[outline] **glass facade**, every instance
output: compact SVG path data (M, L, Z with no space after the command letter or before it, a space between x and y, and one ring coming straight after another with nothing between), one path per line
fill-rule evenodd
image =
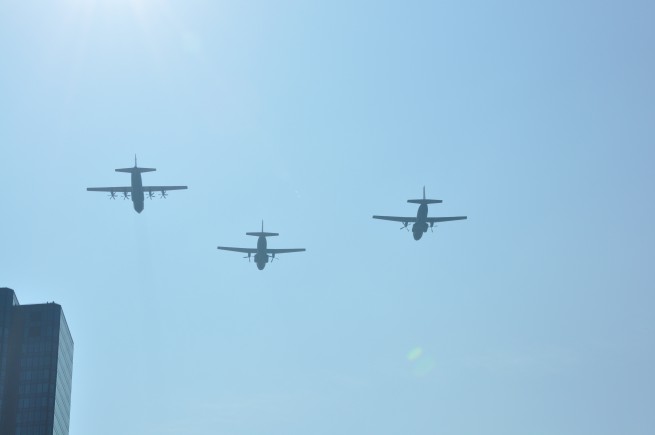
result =
M12 308L18 304L14 291L7 291L4 289L0 289L0 426L1 428L2 418L1 410L3 409L4 389L5 381L7 373L8 345Z
M62 310L60 314L58 347L57 352L58 355L57 374L55 386L53 434L58 435L67 435L69 431L69 424L72 384L73 350L73 341L65 318Z
M53 303L19 306L11 289L0 289L0 325L3 334L0 343L0 411L0 433L10 435L37 434L47 434L68 435L72 376L73 342L61 306ZM7 296L6 292L11 292L13 299Z

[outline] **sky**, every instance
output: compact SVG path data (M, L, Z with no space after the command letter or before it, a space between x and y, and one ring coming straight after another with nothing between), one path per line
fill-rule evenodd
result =
M655 277L654 273L655 58L653 54L655 3L650 1L582 0L527 2L504 0L435 1L187 0L0 0L0 198L3 208L0 230L0 285L15 289L21 305L54 301L62 305L75 343L70 434L425 434L558 435L651 434L655 432ZM131 202L84 190L92 186L128 186L130 177L113 169L132 166L135 153L141 166L158 168L142 177L147 185L189 185L165 199L147 200L142 214L134 212ZM372 220L371 215L415 215L416 207L405 200L420 197L424 185L428 196L444 202L430 207L430 216L468 215L468 220L444 223L417 242L397 223ZM261 272L239 254L216 250L217 245L252 247L263 219L265 230L281 233L268 241L271 248L307 248L305 253L282 255Z

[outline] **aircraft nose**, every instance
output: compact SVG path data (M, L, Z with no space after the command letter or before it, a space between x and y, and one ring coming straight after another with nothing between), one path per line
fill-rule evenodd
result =
M423 234L422 232L413 232L413 236L416 241L420 240Z

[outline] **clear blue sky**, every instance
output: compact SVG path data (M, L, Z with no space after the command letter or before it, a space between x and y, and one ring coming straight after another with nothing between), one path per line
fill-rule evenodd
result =
M655 285L654 172L655 154L655 3L648 1L416 1L0 0L0 202L3 208L0 236L0 285L14 288L22 304L56 301L63 306L75 341L71 434L278 434L649 435L655 433ZM167 200L148 201L140 216L128 202L85 191L88 186L128 185L129 177L112 170L131 165L136 152L141 165L159 169L143 176L148 184L188 184L189 191L172 192ZM446 223L417 243L398 224L371 220L373 214L414 214L415 208L404 200L420 196L422 186L444 203L430 207L430 215L469 215L468 221ZM217 245L254 246L256 240L243 233L257 230L263 218L267 230L282 233L269 247L307 247L307 253L286 255L261 272L237 254L215 250Z

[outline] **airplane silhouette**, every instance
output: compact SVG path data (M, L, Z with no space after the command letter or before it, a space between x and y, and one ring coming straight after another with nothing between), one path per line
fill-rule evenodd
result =
M420 204L416 217L406 217L382 216L374 215L373 218L377 219L400 222L403 223L403 228L407 229L408 223L413 222L412 231L414 239L418 241L422 238L423 233L427 232L428 226L431 230L435 222L441 222L468 219L466 216L446 217L428 217L428 204L441 203L441 200L425 199L425 185L423 188L423 199L412 199L406 202L411 203Z
M154 197L154 192L160 192L160 198L167 198L167 191L174 190L180 190L187 189L187 186L143 186L142 181L141 173L156 171L154 168L141 168L137 167L137 159L135 154L135 164L133 168L114 169L117 172L125 172L131 174L131 186L127 187L93 187L87 188L87 191L92 191L109 192L109 199L116 199L116 193L119 192L123 194L123 199L130 199L130 194L134 208L137 213L141 213L144 208L144 203L145 193L147 193L150 200Z
M277 233L264 232L264 225L262 219L262 225L261 232L247 232L246 235L254 236L258 236L257 248L244 248L226 247L218 246L217 249L222 250L247 253L247 257L250 262L251 254L255 254L254 259L258 269L263 270L268 262L270 256L271 262L275 259L275 254L298 252L302 252L306 250L304 248L294 249L271 249L267 248L267 242L266 237L276 236L280 235Z

